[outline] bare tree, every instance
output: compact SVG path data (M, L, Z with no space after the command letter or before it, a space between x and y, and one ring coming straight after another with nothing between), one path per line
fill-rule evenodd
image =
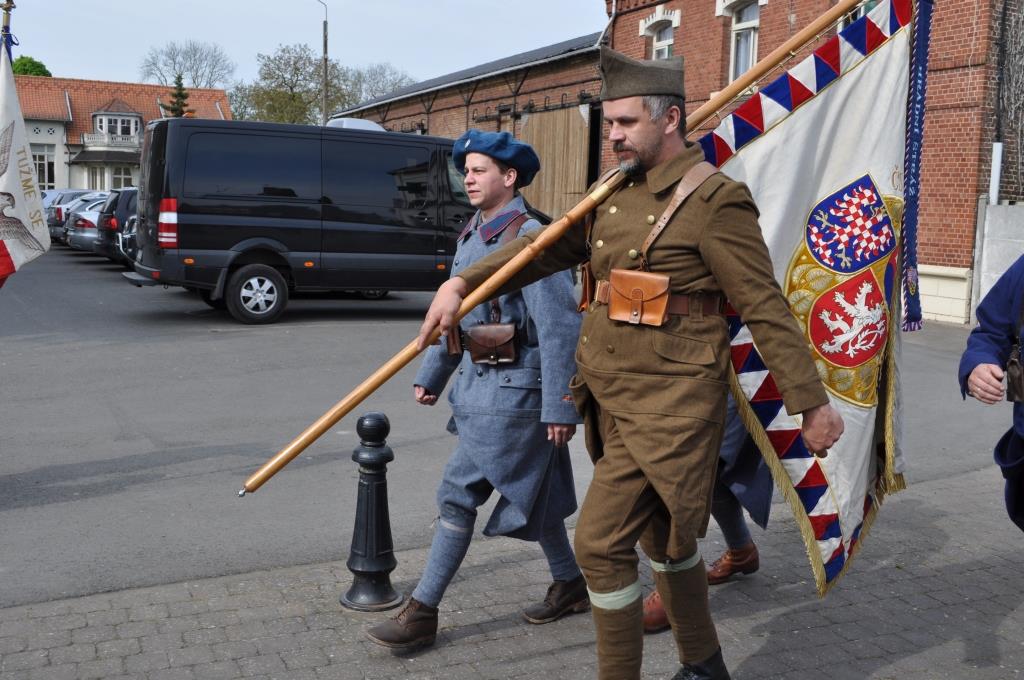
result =
M1004 29L1006 42L1005 49L1005 59L1001 76L1003 78L1002 99L998 104L1003 111L1007 142L1014 145L1017 165L1015 173L1018 193L1024 188L1024 17L1021 12L1007 12L1007 25Z
M228 82L234 73L235 65L218 44L189 40L182 43L172 41L161 47L151 47L143 61L140 69L142 80L151 80L164 85L172 85L176 76L180 74L191 88L210 88L217 87Z
M353 69L353 81L358 84L358 101L365 101L389 94L402 87L413 84L415 80L406 73L398 69L390 63L384 62L372 64L361 68Z

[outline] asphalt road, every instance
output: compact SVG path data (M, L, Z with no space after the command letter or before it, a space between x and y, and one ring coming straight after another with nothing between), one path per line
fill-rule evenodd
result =
M254 495L235 497L246 477L413 337L430 297L424 293L397 293L379 302L341 296L294 299L279 324L264 327L242 326L181 289L135 288L123 281L117 265L59 247L14 276L0 292L0 607L112 590L345 558L351 538L357 471L349 456L356 443L354 416L349 416ZM946 478L991 465L990 446L1009 423L1009 409L962 402L955 384L956 365L968 331L963 327L929 323L923 332L903 335L904 437L909 483ZM389 467L390 508L395 544L400 550L429 544L436 484L453 440L444 430L448 406L420 407L410 399L414 367L408 367L356 411L382 410L390 416L396 461ZM591 474L580 442L571 447L581 492ZM885 531L885 511L873 531ZM783 519L788 513L781 505L772 516Z

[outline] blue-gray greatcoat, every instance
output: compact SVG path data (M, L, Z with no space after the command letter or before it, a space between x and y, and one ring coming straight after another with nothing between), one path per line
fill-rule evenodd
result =
M501 496L484 530L485 535L505 535L535 541L542 530L572 514L577 508L568 446L555 447L547 438L547 424L572 424L581 422L567 385L575 370L574 353L580 326L570 271L562 271L500 298L501 323L515 323L525 337L515 363L495 366L473 364L467 351L461 357L449 355L444 345L429 347L414 383L439 396L452 374L456 376L448 397L454 417L448 428L460 437L448 464L437 496L442 519L455 520L452 505L470 505L465 499L474 497L480 503L480 482L485 479ZM502 233L513 219L526 211L522 198L517 195L498 215L481 226L478 211L458 240L451 276L503 245ZM463 328L490 321L490 303L485 303L472 310L460 323ZM538 221L530 219L520 227L520 235L541 228Z

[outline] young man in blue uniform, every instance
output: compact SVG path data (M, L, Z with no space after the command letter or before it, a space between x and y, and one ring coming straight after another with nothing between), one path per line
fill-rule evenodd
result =
M432 644L436 636L439 602L468 550L478 507L496 490L501 496L483 531L485 535L504 535L540 543L554 580L544 600L524 610L526 621L540 625L589 608L587 589L567 536L564 521L577 507L567 444L580 420L567 385L576 368L573 357L580 325L570 272L562 271L472 310L452 332L459 334L466 351L452 355L451 345L430 347L414 382L414 397L419 404L434 405L452 374L456 378L448 397L454 414L448 429L458 434L459 442L446 466L438 494L440 515L424 574L405 607L394 618L368 630L369 639L381 645L402 649ZM465 176L465 190L477 213L459 237L452 277L516 236L540 229L540 223L530 217L518 189L528 185L541 167L533 148L508 134L470 130L454 143L453 163ZM498 353L472 352L474 332L502 331L498 324L514 325L514 353L499 361Z

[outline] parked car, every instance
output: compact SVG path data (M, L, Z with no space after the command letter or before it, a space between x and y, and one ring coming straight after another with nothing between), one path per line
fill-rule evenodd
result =
M145 127L139 199L135 271L124 275L135 285L174 285L198 290L211 304L222 300L234 318L243 323L271 323L280 317L292 292L359 290L378 296L389 290L434 290L447 279L458 235L474 213L451 162L451 140L389 132L250 122L175 118L153 121Z
M97 224L99 220L100 210L106 198L101 198L85 204L80 208L70 213L65 224L65 242L71 248L88 252L92 252L97 238Z
M118 248L119 236L123 231L129 216L134 215L136 211L138 190L134 187L112 190L100 210L97 225L97 237L94 244L95 253L102 255L115 262L125 262Z
M50 232L51 241L63 242L64 235L63 228L67 214L64 210L64 206L72 201L85 194L90 192L88 190L76 189L63 189L57 191L57 195L53 199L46 207L46 219L48 228Z

